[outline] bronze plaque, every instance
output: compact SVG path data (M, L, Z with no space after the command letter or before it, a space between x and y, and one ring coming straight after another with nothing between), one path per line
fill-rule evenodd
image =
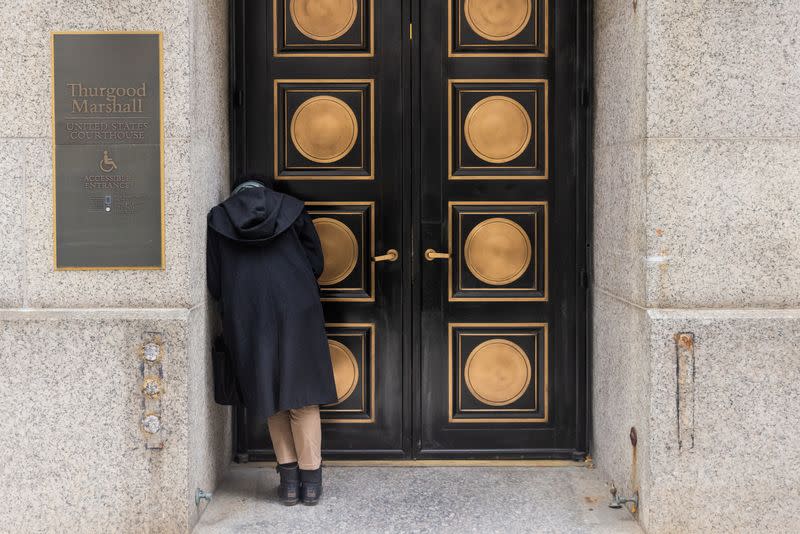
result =
M163 178L163 132L162 35L156 32L104 32L66 33L54 32L52 37L54 168L55 269L164 269Z

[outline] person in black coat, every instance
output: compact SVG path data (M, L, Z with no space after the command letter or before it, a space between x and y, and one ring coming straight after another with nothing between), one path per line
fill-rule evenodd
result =
M219 301L225 342L233 360L241 401L251 412L268 416L268 423L281 477L279 496L286 505L300 501L314 505L321 494L321 432L319 405L334 403L337 398L317 279L322 272L324 263L320 242L312 221L300 200L273 190L269 180L248 180L239 185L228 199L211 210L208 216L207 249L207 283L210 294Z

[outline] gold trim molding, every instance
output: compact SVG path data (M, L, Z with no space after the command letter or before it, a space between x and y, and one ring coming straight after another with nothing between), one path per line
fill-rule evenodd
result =
M368 243L358 243L360 253L358 257L364 263L362 273L361 287L329 287L320 283L323 295L320 299L324 302L375 302L375 282L376 268L375 263L371 260L375 255L375 201L308 201L304 203L308 210L309 215L317 215L332 219L337 215L362 215L362 237L366 235L366 225L369 224L369 232ZM324 296L327 291L345 291L354 289L362 290L367 296L339 297L330 297ZM364 219L364 212L348 211L329 209L325 209L325 206L346 208L366 207L369 214L369 221ZM368 273L371 280L365 280Z
M273 84L273 170L276 181L344 181L373 180L375 175L375 79L312 79L274 79ZM355 116L349 105L329 94L339 92L357 92L361 94L362 103L360 113L362 119L360 127L361 133L361 166L354 169L366 171L367 174L313 174L320 171L351 171L355 168L331 166L299 168L295 167L284 169L288 171L307 170L310 174L282 174L279 168L280 139L279 132L279 124L283 123L284 168L287 164L285 151L290 139L295 140L295 131L289 132L291 126L294 130L297 115L303 105L316 98L326 97L329 103L338 100ZM292 84L306 85L298 87L285 87L283 99L286 104L286 94L297 91L323 93L304 101L289 120L286 105L279 108L281 86ZM340 159L352 150L352 145L344 153L337 157L330 155L323 159L334 162ZM369 158L365 163L365 136L369 135ZM346 84L364 84L368 87L342 88ZM359 126L356 120L353 145L357 142ZM369 103L365 102L364 92L369 92ZM295 144L302 156L307 156L295 142ZM364 118L369 105L368 124ZM327 85L327 87L308 87L314 85ZM311 153L315 158L320 155ZM330 129L327 125L325 129Z
M448 180L488 180L529 181L549 179L549 81L545 79L447 79L447 138ZM462 132L469 148L479 158L490 163L501 163L511 161L521 155L533 140L533 165L523 167L530 170L541 166L541 174L455 174L454 163L457 153L460 166L461 154L461 138ZM515 100L503 95L490 95L478 102L471 108L463 122L462 129L461 109L457 110L459 121L459 132L453 132L454 121L453 96L455 84L474 84L475 86L459 91L459 101L461 92L532 93L535 97L535 107L532 111L533 117ZM515 104L522 110L523 114L521 126L528 126L529 135L510 137L502 136L507 140L498 144L497 140L486 141L482 144L475 140L487 138L485 134L478 134L483 130L491 131L497 118L486 117L481 120L480 105L492 104L496 106L502 102L505 104L506 110L499 110L501 115L510 121L519 123L520 119L514 120L512 115L519 112L510 107ZM519 166L489 166L485 167L462 167L471 170L498 171L519 169ZM542 133L541 148L543 156L540 163L539 156L538 122L540 117L542 121ZM536 84L542 87L519 88L524 84ZM542 91L542 109L540 109L538 95ZM508 88L495 87L507 83ZM458 147L454 142L454 134L458 141ZM496 153L500 147L504 153ZM507 147L515 145L514 151Z
M472 459L387 459L365 460L329 460L323 459L323 466L330 467L433 467L439 466L459 467L529 467L546 468L555 467L559 468L568 467L582 469L590 469L594 467L591 461L591 456L584 460L560 460L546 459L512 460L484 459L480 460ZM276 462L250 462L246 465L234 466L233 469L252 469L268 467L275 468Z
M449 201L447 215L448 251L448 302L501 302L505 301L532 302L546 302L549 298L549 212L549 203L545 201ZM494 215L509 214L513 213L501 208L507 206L521 206L542 207L543 231L543 246L544 254L542 259L543 279L542 295L534 297L463 297L455 296L453 282L454 264L458 258L455 253L453 239L456 230L453 226L453 209L460 206L484 206L488 208L482 213ZM533 288L506 288L505 287L457 289L465 291L515 291L534 290L539 289L535 279ZM538 269L539 265L537 254L538 248L538 242L531 245L533 265ZM460 226L459 228L459 247L461 241ZM530 214L522 211L517 213L523 215ZM464 254L466 263L466 249L465 245ZM538 270L535 274L535 278L538 279ZM474 271L467 265L471 272L475 275ZM536 242L539 239L537 230ZM490 282L485 282L491 285L495 285ZM494 207L501 209L490 209ZM483 280L476 275L479 280Z
M376 418L376 370L375 366L376 356L376 332L375 323L325 323L326 331L329 329L366 329L370 338L369 347L369 363L370 367L368 376L364 376L362 368L362 383L366 384L367 377L369 381L369 393L368 410L369 418L344 418L340 416L333 418L321 418L321 423L344 424L370 424L375 422ZM321 414L341 412L343 410L331 409L326 409L326 407L322 407ZM360 333L331 333L332 336L343 335L363 335ZM362 386L362 407L367 408L366 399L364 397L364 389ZM362 352L362 364L368 360ZM367 348L367 344L362 344L362 351ZM335 404L345 401L343 399Z
M550 20L548 0L531 0L527 2L531 7L520 32L508 32L504 35L500 34L492 35L490 27L488 32L479 29L481 24L473 14L472 21L465 15L467 22L476 34L497 44L475 45L468 46L480 46L497 48L498 52L488 52L483 50L474 52L455 50L454 33L454 27L460 26L459 21L453 21L453 2L462 0L447 0L448 7L447 12L447 37L448 57L466 58L471 57L499 57L544 58L549 57L549 32ZM502 51L510 47L521 47L526 46L530 44L508 43L501 42L510 39L519 34L532 17L534 21L535 45L541 47L542 51L533 52L517 51ZM543 19L542 32L539 31L539 11L541 1ZM486 20L482 23L486 26L502 27L502 24L492 23ZM464 0L465 11L470 4L477 0Z
M340 34L327 39L317 39L302 30L299 24L294 24L299 31L311 39L319 42L300 45L293 45L299 48L315 48L321 51L299 51L279 50L278 41L278 2L284 2L284 19L281 24L284 42L283 47L292 46L286 44L286 19L292 18L291 9L288 17L286 15L286 0L273 0L272 26L273 42L273 57L374 57L375 27L375 13L374 0L364 0L358 6L356 16L361 24L361 42L357 46L363 49L351 52L341 49L347 46L353 46L353 43L343 44L338 44L333 41L348 31L352 27L352 23ZM365 17L362 6L366 6L368 1L369 17ZM333 49L333 51L325 52L325 48ZM364 29L368 23L368 34Z
M448 422L457 424L488 423L544 423L549 422L549 323L488 323L448 323L447 333L448 337ZM543 405L543 415L539 417L528 418L524 417L474 417L462 418L454 417L454 385L453 380L454 376L453 339L456 328L473 329L487 329L483 331L470 333L471 335L500 336L506 334L510 336L532 335L522 329L541 329L543 347L542 364L543 368L542 383ZM505 410L500 406L493 410L480 410L484 412L492 411L501 413L520 410ZM534 369L534 379L538 381L538 372ZM515 329L508 332L502 332L502 328ZM538 410L538 402L533 410ZM537 392L540 385L536 384ZM496 341L492 339L488 341Z

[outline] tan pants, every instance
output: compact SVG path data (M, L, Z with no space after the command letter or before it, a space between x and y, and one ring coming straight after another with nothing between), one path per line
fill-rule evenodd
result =
M303 470L317 470L321 464L321 427L319 405L309 405L301 408L278 412L268 418L268 427L274 450L279 464L298 462L299 468Z

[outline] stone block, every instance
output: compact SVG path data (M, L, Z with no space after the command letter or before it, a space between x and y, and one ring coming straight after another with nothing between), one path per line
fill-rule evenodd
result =
M594 291L592 383L593 414L593 458L604 479L614 483L621 495L629 496L635 491L639 491L646 503L648 475L649 390L648 386L650 367L647 348L648 326L646 311L640 308L602 291ZM630 437L631 428L636 428L637 444L633 447Z
M0 211L0 249L2 253L0 257L0 308L22 307L24 303L24 281L25 255L23 225L23 215L25 191L25 151L28 140L0 139Z
M796 386L800 379L800 311L796 310L649 310L651 366L650 467L652 474L649 502L644 503L651 514L644 524L647 532L797 532L800 528L796 505L800 502L800 474L792 467L800 463L800 442L797 438L797 415L800 411L800 395ZM685 378L691 384L680 384L676 364L677 351L675 335L689 332L693 339L694 372ZM679 410L690 410L692 426L693 441L678 441Z
M189 478L188 494L190 498L188 504L190 525L194 525L205 508L206 504L196 507L192 498L197 487L210 492L219 485L231 461L233 450L232 439L231 408L218 405L214 402L213 391L213 375L210 354L213 335L221 330L216 323L213 307L201 305L192 309L189 315L188 336L189 359L188 364L188 420L189 424L188 447Z
M164 31L164 124L166 138L187 138L190 134L193 57L189 19L190 4L189 0L132 0L121 2L110 0L89 0L81 2L34 0L27 0L0 12L0 26L10 30L7 41L4 33L5 52L0 60L0 67L4 75L0 85L0 137L48 137L52 135L51 112L51 58L50 31L122 30Z
M608 145L620 143L628 143L644 138L646 119L645 115L646 91L645 63L646 59L644 5L637 9L631 1L599 2L596 6L594 26L594 139L597 150Z
M800 133L800 82L797 59L800 55L800 40L796 39L800 18L800 3L792 0L777 0L769 2L750 2L738 0L699 0L691 2L677 2L670 0L647 0L647 132L649 137L721 137L730 138L753 137L798 137Z
M800 141L772 139L734 140L648 140L647 244L648 256L665 260L648 262L648 304L655 307L790 307L800 305L800 228L797 223L800 206Z
M646 253L645 230L645 191L644 160L645 148L642 142L609 145L597 148L594 157L594 285L636 304L643 304L645 296L645 274L644 257Z
M187 503L189 499L187 444L192 423L188 418L188 359L201 356L189 353L189 324L187 311L144 310L26 311L0 310L0 363L4 370L4 386L0 390L0 420L4 421L0 439L4 487L13 492L13 498L6 498L0 512L0 523L16 532L187 532L188 524ZM164 339L161 418L166 438L164 449L145 449L146 436L142 428L142 381L140 349L145 333L156 332Z

